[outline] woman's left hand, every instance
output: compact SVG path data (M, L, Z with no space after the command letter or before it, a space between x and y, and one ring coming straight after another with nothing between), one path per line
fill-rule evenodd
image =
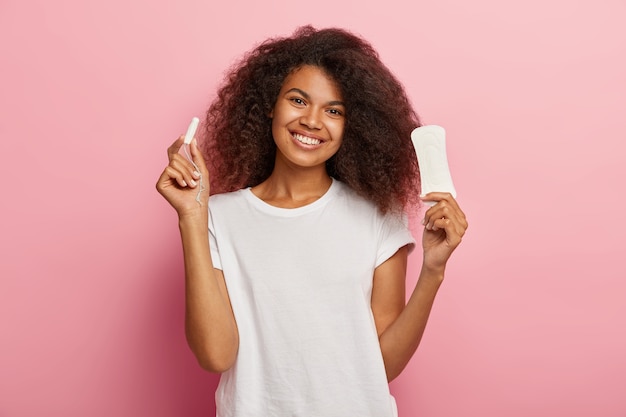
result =
M443 271L448 260L452 253L460 243L466 231L468 224L465 215L452 195L448 193L441 193L433 192L422 197L422 201L435 202L435 204L426 211L423 222L424 228L422 241L424 253L424 258L423 267L433 270L439 270Z

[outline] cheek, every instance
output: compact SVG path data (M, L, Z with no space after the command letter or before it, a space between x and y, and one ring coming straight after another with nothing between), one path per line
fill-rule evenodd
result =
M294 116L293 110L285 106L277 105L272 112L272 127L277 126L275 127L284 126L290 121L293 120Z
M286 131L286 126L287 122L286 121L284 112L274 111L274 116L271 120L271 132L275 142L277 138L284 138Z
M333 135L339 140L343 138L345 126L345 122L343 121L336 121L338 122L334 124L332 128Z
M274 139L275 140L278 130L278 124L275 117L273 117L271 123L271 130L272 136Z

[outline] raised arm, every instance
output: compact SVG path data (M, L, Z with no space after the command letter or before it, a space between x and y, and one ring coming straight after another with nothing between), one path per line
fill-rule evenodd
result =
M372 308L377 329L388 380L391 381L401 373L418 347L424 332L437 292L444 278L446 264L454 249L459 245L468 225L464 214L453 197L446 193L430 193L423 199L427 201L436 201L435 205L426 212L424 220L424 231L422 243L424 251L422 268L415 289L405 306L405 282L407 262L407 251L406 247L400 249L390 258L375 270L372 298Z
M185 273L185 330L188 343L202 368L212 372L223 372L231 367L234 362L238 348L238 332L222 271L214 268L209 246L208 219L209 174L202 156L195 140L190 144L189 149L193 164L178 152L184 144L182 136L168 148L169 163L161 175L156 186L158 191L174 208L178 214L180 231L183 249ZM202 187L206 188L200 192Z

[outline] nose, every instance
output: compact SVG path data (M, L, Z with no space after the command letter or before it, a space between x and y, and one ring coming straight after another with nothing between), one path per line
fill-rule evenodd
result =
M311 108L301 116L300 121L301 124L311 129L316 129L316 130L321 128L321 121L317 110Z

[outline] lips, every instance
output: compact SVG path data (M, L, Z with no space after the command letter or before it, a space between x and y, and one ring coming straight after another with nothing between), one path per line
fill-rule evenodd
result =
M318 145L322 143L323 141L319 139L307 136L297 133L292 133L292 137L299 142L303 144L310 145Z

